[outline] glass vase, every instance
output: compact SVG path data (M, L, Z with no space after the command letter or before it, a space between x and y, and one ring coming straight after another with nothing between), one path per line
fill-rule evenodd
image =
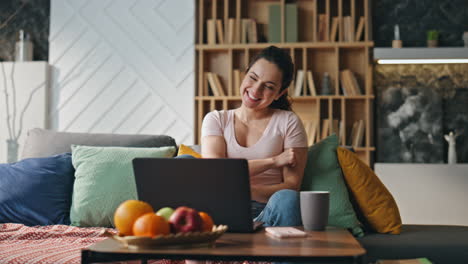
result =
M12 163L17 161L18 159L18 153L19 145L17 141L15 140L8 139L7 142L7 163Z

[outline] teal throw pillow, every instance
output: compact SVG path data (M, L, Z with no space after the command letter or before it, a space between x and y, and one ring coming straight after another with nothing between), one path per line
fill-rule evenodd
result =
M75 180L73 188L72 203L70 211L70 217L71 225L78 226L96 226L109 227L113 226L113 216L114 212L120 203L126 200L133 199L137 199L137 195L135 179L133 173L132 160L137 157L158 158L166 158L173 157L176 151L175 147L143 148L109 147L99 147L72 145L72 163L75 169Z
M309 147L306 167L301 189L305 191L330 191L330 203L328 225L350 229L354 236L362 236L364 233L351 204L348 192L338 160L336 151L339 144L338 138L334 133L325 139Z

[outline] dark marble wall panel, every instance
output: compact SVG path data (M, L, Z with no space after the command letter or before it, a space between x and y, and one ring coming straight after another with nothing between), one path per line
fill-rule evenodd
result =
M468 0L372 0L373 8L372 12L373 16L373 37L376 47L386 47L390 46L393 39L393 29L395 24L399 24L401 38L403 41L403 46L409 47L426 46L426 31L434 29L440 31L439 40L439 46L463 46L462 35L463 31L468 31Z
M376 122L377 126L376 133L377 162L441 163L447 161L447 151L448 145L443 136L450 131L455 131L461 135L456 140L458 162L468 163L468 64L448 64L440 65L428 64L426 65L379 65L375 67L375 85L377 93L376 106Z
M48 60L48 42L49 28L50 6L50 0L0 0L0 60L9 61L14 59L15 41L16 43L17 34L20 29L24 29L29 34L34 45L34 60Z

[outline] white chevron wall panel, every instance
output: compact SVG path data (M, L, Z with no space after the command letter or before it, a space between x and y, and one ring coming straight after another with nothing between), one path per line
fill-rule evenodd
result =
M194 48L195 8L193 0L51 0L51 8L49 62L52 66L52 103L50 117L51 127L60 131L111 133L167 134L173 136L178 143L192 144L194 140L193 134L194 124L194 66Z

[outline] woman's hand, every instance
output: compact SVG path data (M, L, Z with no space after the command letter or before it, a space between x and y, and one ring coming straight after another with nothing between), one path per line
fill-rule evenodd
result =
M274 157L273 158L275 166L279 168L282 167L286 166L295 167L297 162L297 150L294 148L289 148L280 154Z

